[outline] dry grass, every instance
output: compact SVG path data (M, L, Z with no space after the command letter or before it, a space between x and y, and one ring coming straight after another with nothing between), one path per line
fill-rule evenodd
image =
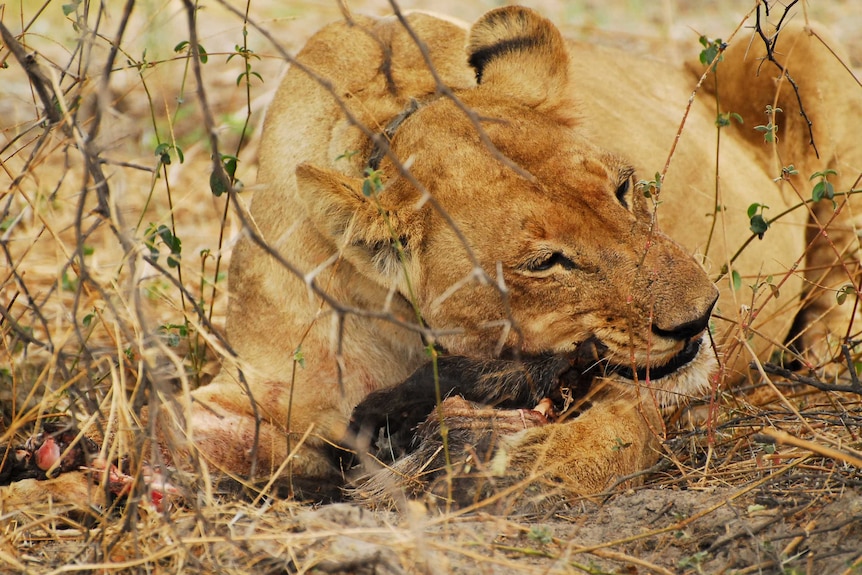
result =
M223 277L239 227L224 196L214 197L207 184L210 150L187 53L173 48L190 37L182 2L142 2L127 16L120 2L96 3L26 2L0 7L1 20L27 54L37 54L30 78L7 47L0 51L0 121L2 128L0 187L0 312L0 443L20 441L42 417L71 417L92 431L107 425L115 441L105 445L115 453L134 453L141 443L133 433L136 410L148 393L184 391L206 382L218 368L227 295ZM498 517L476 510L438 515L415 502L400 514L370 513L348 504L315 509L284 501L244 502L203 497L163 514L143 504L103 511L39 503L13 513L0 507L0 572L306 572L603 572L620 569L627 573L719 572L734 562L753 566L741 572L862 572L860 470L862 397L779 383L760 384L677 415L663 461L638 491L613 490L611 498L571 501L541 517ZM214 0L199 10L198 32L209 57L203 73L221 152L238 157L235 178L253 190L257 140L262 114L285 66L276 49L234 14ZM697 32L726 37L752 2L544 1L532 2L570 33L672 57L696 53ZM341 15L335 2L251 2L253 20L275 34L283 48L293 53L315 29ZM855 0L810 3L810 14L830 24L851 49L851 66L862 66L862 14ZM497 3L483 0L470 3L402 3L403 7L430 8L470 20ZM168 267L170 235L182 240L180 267ZM254 75L242 78L245 62L236 48L246 42ZM384 13L385 1L362 1L363 11ZM147 238L150 225L170 230L169 235ZM155 150L164 144L171 163L159 162ZM46 108L35 89L44 85L51 105ZM785 434L764 434L767 423Z

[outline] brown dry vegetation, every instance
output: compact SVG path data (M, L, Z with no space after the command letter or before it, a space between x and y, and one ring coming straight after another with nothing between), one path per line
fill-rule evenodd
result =
M3 42L0 75L0 211L0 444L20 442L43 417L70 417L96 434L109 424L115 441L104 446L114 454L136 451L135 410L149 393L182 393L209 380L226 350L218 335L226 307L226 263L240 228L225 194L217 197L210 191L211 149L187 48L174 49L190 38L186 7L178 0L96 3L24 0L0 7L2 21L26 55L33 80ZM39 503L17 511L0 506L0 572L52 573L65 571L174 573L401 572L862 573L862 480L860 468L862 401L858 395L819 392L809 386L756 379L749 388L723 393L672 420L664 459L638 490L617 489L591 500L569 501L539 517L488 515L482 507L440 514L415 501L397 514L338 504L315 509L292 502L263 499L246 501L202 495L162 514L145 505L106 510ZM269 31L283 49L293 54L314 30L341 15L335 0L233 3L199 2L197 33L209 56L202 75L221 153L238 157L235 178L246 189L235 197L246 203L254 189L257 139L263 112L286 63L257 27ZM530 1L567 33L675 59L696 55L698 34L725 38L754 6L754 1ZM850 67L862 67L862 10L856 0L812 0L794 15L824 20L850 49ZM402 7L432 9L470 20L499 3L489 0L400 3ZM383 0L362 0L351 8L380 15L389 9ZM181 267L168 266L170 236L181 239ZM164 226L171 233L147 239L150 226ZM49 105L46 109L36 87L47 90ZM247 8L253 24L245 24L242 15ZM164 145L163 163L154 151Z

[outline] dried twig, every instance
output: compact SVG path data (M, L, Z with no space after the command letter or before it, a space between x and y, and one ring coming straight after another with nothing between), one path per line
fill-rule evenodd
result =
M862 458L825 446L793 436L784 431L770 428L763 428L760 433L771 441L776 443L790 445L801 448L816 454L850 464L862 470Z
M0 35L7 47L13 54L28 76L31 85L36 91L42 103L44 112L52 125L60 122L60 115L54 103L53 91L50 80L40 67L35 55L28 55L20 44L4 24L0 21Z
M772 37L768 37L764 31L761 21L761 9L765 4L768 17L768 3L762 2L757 3L755 30L762 40L766 51L765 59L776 66L791 85L795 94L801 115L807 124L809 136L809 143L812 147L817 158L820 158L819 152L816 145L813 132L813 124L806 111L799 90L799 86L790 74L786 67L775 59L775 47L778 40L783 23L793 6L797 4L798 0L793 0L786 5Z
M862 390L857 384L846 385L826 383L813 377L805 376L772 363L762 363L761 365L764 371L772 375L777 375L793 382L808 385L822 391L852 393L862 395ZM750 365L751 369L757 369L757 363L753 361Z

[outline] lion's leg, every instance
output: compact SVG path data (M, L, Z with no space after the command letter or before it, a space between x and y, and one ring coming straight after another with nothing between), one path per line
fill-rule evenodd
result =
M397 458L395 462L359 479L359 484L353 491L353 497L375 505L392 503L393 495L402 491L411 496L430 495L429 501L456 503L460 506L470 505L493 493L497 481L489 466L497 446L503 437L537 426L549 425L548 417L539 411L527 408L505 410L470 402L457 395L446 399L416 428L410 431L410 437L415 443L406 455L397 452L398 446L377 445L377 457L383 460L391 459L389 449Z
M313 419L321 411L299 401L295 407L294 429L287 428L281 409L271 403L257 402L257 415L243 394L229 393L217 382L195 391L191 404L182 405L177 403L161 408L156 426L159 448L165 461L179 468L201 471L203 466L217 480L227 477L256 484L278 477L276 485L280 492L299 492L302 498L329 499L338 497L341 483L328 442L321 440L320 425L315 425ZM288 387L284 384L271 383L273 387Z
M862 87L848 84L849 75L834 56L818 41L801 32L797 45L803 48L797 62L811 61L810 67L796 67L796 74L804 80L808 90L800 90L807 113L815 124L815 142L821 151L819 160L813 159L809 148L808 168L801 174L811 179L803 189L810 195L816 185L831 185L836 195L833 201L823 199L811 205L812 214L807 233L809 247L805 261L805 276L809 286L804 307L797 321L799 343L795 345L805 352L807 361L815 367L830 359L836 359L838 364L846 364L840 353L848 335L858 332L860 326L854 304L854 293L860 282L860 247L858 233L862 225L862 205L856 197L844 194L859 188L862 175L862 143L856 131L847 132L847 124L853 124L852 118L862 118ZM831 91L843 95L840 104L831 96L820 96ZM816 176L819 171L825 178Z
M776 178L782 174L782 169L792 165L799 175L788 175L782 189L795 203L813 199L815 185L825 181L835 190L834 204L827 196L802 208L810 210L806 251L801 270L807 286L793 346L805 352L805 361L815 366L836 357L853 319L853 298L848 296L843 306L838 301L851 294L860 281L860 258L857 221L862 214L862 205L854 197L843 195L858 185L862 167L862 141L858 133L858 118L862 117L862 90L842 64L839 47L818 29L816 36L797 23L782 28L775 46L775 57L788 72L786 76L771 62L763 60L765 49L761 38L755 37L752 43L738 42L729 48L719 68L722 107L743 116L746 127L738 131L752 144L754 153L762 154ZM763 133L751 128L773 121L778 125L775 144L764 142ZM768 106L781 109L768 118L765 113Z
M610 390L592 402L592 406L575 419L558 424L530 428L503 440L495 457L494 468L521 476L527 480L547 483L573 495L585 495L597 493L609 487L615 479L632 474L652 466L658 458L657 435L661 428L660 417L657 407L648 397L639 402L631 393L618 394L616 390Z
M805 275L809 288L806 294L805 305L797 322L799 342L794 345L805 352L805 360L815 367L830 359L845 363L840 352L854 320L853 292L860 280L860 249L857 232L862 222L862 204L851 196L841 196L859 185L859 179L862 174L862 145L857 130L848 129L862 114L862 90L852 79L837 57L817 38L800 28L788 28L782 41L788 50L787 69L798 85L804 111L811 121L814 143L796 152L798 160L791 156L787 161L797 161L805 180L797 185L805 200L812 197L816 185L830 185L837 195L832 202L828 197L811 204L811 216L807 233L809 247L805 260ZM794 114L797 121L803 118L799 106L792 100L785 113ZM819 152L819 159L814 152L814 145Z
M651 466L658 457L657 435L661 425L661 418L656 404L647 392L642 402L629 389L603 383L578 417L559 423L551 423L543 412L529 409L500 410L468 402L459 397L448 398L417 430L418 449L363 479L354 492L354 497L375 504L391 502L392 495L402 489L412 496L428 493L431 501L450 501L460 505L474 504L500 490L520 487L541 495L538 500L528 497L530 506L558 494L568 497L593 494L608 488L616 478L632 474ZM441 423L447 429L446 441L442 440Z
M806 294L804 306L795 323L797 330L793 335L795 340L790 342L793 346L802 350L809 367L818 368L826 361L831 360L844 365L841 346L846 342L846 338L859 330L854 312L853 295L860 279L859 245L855 230L852 202L848 202L842 209L842 214L835 216L831 205L816 206L808 235L811 247L806 255L805 263L806 267L805 275L810 287ZM849 185L838 184L834 189L846 191L851 189Z
M104 487L94 482L92 478L87 473L80 471L72 471L47 480L27 479L13 482L0 488L0 515L4 516L17 510L27 510L31 512L40 504L53 505L67 505L80 509L84 509L93 506L105 506L107 499Z

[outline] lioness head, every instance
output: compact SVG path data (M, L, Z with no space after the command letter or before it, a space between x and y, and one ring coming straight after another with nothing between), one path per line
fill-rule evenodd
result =
M706 382L712 354L701 342L718 292L697 263L674 242L655 228L648 200L635 189L634 169L623 159L595 147L579 125L576 104L569 100L569 57L562 37L551 23L525 8L511 7L489 12L471 28L465 57L478 79L475 87L455 92L458 101L442 95L417 104L390 123L391 153L378 164L381 186L304 164L297 169L299 191L317 228L342 248L344 257L360 272L414 302L429 326L450 333L438 341L452 353L488 357L510 349L526 353L567 353L585 342L595 343L605 361L622 377L654 380L662 389L685 393Z

